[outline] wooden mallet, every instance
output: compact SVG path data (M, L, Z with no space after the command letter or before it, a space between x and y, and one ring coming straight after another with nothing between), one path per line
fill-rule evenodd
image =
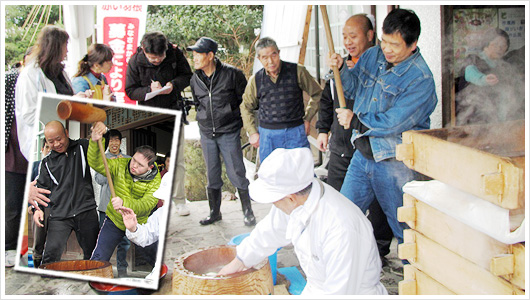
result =
M98 121L104 122L106 119L106 113L103 109L95 107L90 104L85 104L77 102L65 100L60 102L57 106L57 113L60 118L64 120L71 120L76 121L87 124L94 123ZM108 181L112 197L116 197L115 191L108 166L107 161L105 154L105 150L102 143L100 138L98 141L98 145L104 165L107 179Z
M319 5L322 13L322 17L326 33L327 40L330 53L330 55L335 53L334 49L334 45L331 31L328 17L327 10L325 5ZM332 67L336 87L339 100L340 108L346 108L346 104L344 96L343 88L341 80L338 66Z

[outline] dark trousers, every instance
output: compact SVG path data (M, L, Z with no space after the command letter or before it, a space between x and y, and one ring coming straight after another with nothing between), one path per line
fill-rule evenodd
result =
M145 247L141 247L137 245L133 245L135 246L136 266L139 266L144 264L148 264L152 267L155 267L158 245L158 241L155 242Z
M221 177L222 173L222 168L221 155L224 161L228 178L235 187L239 189L248 189L249 182L246 176L246 171L243 160L243 156L241 148L241 144L240 131L238 130L231 133L226 133L214 138L209 138L201 134L201 144L203 152L203 156L207 167L208 186L207 187L211 189L221 189L223 182Z
M120 270L126 270L128 266L127 259L126 261L127 252L130 247L130 242L125 235L123 237L118 246L116 257L117 261L117 269ZM104 212L99 211L99 220L100 230L103 225L104 221L106 218L106 213Z
M63 253L68 239L72 231L75 231L77 240L83 251L83 259L89 259L95 246L99 230L99 225L97 211L95 208L81 213L73 217L65 219L57 219L52 217L48 218L48 230L42 264L59 261Z
M109 261L114 251L119 243L126 237L125 232L120 229L107 217L106 217L97 239L97 244L92 255L91 260L105 261ZM155 243L144 248L135 245L136 252L140 251L141 255L145 259L147 263L154 265L156 259L156 255L158 243ZM145 251L141 251L145 249Z
M17 246L20 223L23 206L26 177L26 174L22 174L6 171L5 174L5 243L5 250L16 250Z
M44 214L44 219L42 222L45 227L41 227L34 223L33 230L33 234L34 238L33 243L33 260L42 260L46 239L47 236L48 220L50 208L48 207L40 207Z
M122 240L125 235L125 231L120 229L107 217L106 217L97 238L97 243L95 248L90 259L92 260L105 261L109 261L113 253L117 246Z
M393 236L392 230L388 224L386 216L377 201L373 201L369 208L368 218L373 226L375 239L376 239L380 256L385 256L390 253L390 246ZM330 155L330 159L328 163L328 172L327 183L340 192L351 158L352 157L341 157L339 154L331 152Z

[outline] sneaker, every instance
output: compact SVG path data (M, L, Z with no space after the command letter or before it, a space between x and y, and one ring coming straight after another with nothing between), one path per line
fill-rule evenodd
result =
M5 267L12 267L15 265L15 261L17 253L17 251L15 250L8 250L6 251L5 252Z
M181 204L177 204L176 209L177 213L181 216L186 216L190 215L190 211L187 207L186 204L182 204L181 202Z

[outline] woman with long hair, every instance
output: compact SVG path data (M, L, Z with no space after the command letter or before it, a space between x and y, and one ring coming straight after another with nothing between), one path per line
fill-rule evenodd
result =
M15 93L15 109L17 121L17 127L20 149L25 158L29 160L32 153L32 141L35 139L33 130L36 114L36 106L39 92L67 95L71 96L75 94L68 76L65 71L63 62L67 55L67 47L69 36L65 30L53 25L48 25L43 28L39 34L37 42L28 60L28 63L19 75L16 86ZM91 92L82 92L74 95L80 97L91 97Z
M104 74L109 72L113 65L112 60L114 54L112 50L108 45L102 44L92 44L89 48L87 54L78 62L78 70L72 81L74 92L84 92L88 90L93 91L92 99L111 100L113 93L111 93L110 87Z

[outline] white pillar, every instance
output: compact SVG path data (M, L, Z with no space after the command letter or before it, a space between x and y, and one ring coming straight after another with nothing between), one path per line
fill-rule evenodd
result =
M70 37L68 45L68 55L66 63L66 71L71 78L77 71L77 65L79 61L87 52L88 45L87 44L87 40L91 35L95 34L95 5L63 5L63 10L65 30L67 31Z

